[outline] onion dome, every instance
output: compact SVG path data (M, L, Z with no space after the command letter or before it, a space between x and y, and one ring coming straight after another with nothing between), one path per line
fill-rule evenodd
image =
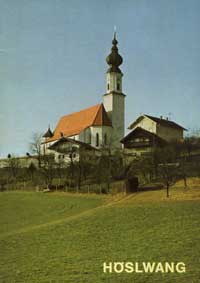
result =
M46 130L46 133L42 136L45 138L50 138L54 135L53 134L51 130L49 125L47 132Z
M111 53L107 56L106 61L109 66L110 66L107 72L116 72L121 73L121 69L120 71L119 66L123 63L123 59L121 55L118 52L118 46L117 48L118 41L116 39L116 33L114 33L114 37L112 41L112 45L113 45L111 49Z

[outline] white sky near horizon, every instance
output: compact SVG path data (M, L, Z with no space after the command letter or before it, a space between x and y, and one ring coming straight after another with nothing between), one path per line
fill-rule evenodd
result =
M133 0L122 1L118 0L84 0L45 0L0 0L0 131L1 135L0 144L0 158L10 153L23 156L29 149L29 143L34 132L45 132L49 124L54 129L60 117L66 114L86 108L101 102L102 96L105 92L105 75L107 68L105 60L110 51L114 28L116 25L119 53L123 56L124 62L120 69L124 72L123 83L123 91L126 95L126 127L142 113L157 116L170 116L175 121L191 131L199 129L200 113L200 38L199 34L200 18L200 0L194 0L143 0L139 1Z

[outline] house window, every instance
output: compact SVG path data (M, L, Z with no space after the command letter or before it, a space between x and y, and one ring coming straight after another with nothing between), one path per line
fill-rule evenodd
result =
M105 132L104 139L104 144L107 145L107 134Z
M99 135L100 134L96 133L96 145L98 148L99 144Z

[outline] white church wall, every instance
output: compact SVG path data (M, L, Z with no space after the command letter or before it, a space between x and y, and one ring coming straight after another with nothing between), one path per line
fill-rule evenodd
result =
M103 99L104 101L104 106L107 113L112 122L113 129L112 133L112 143L114 147L118 147L121 148L121 144L120 141L124 136L124 118L125 112L124 114L125 103L124 98L126 97L122 94L110 93L111 94L104 95Z
M114 95L114 110L112 115L113 115L112 119L114 130L114 131L116 138L116 142L119 143L119 142L124 136L124 106L125 108L124 101L124 96L122 95Z
M88 144L91 144L91 128L90 127L86 128L83 132L84 136L83 141L84 142Z
M107 72L106 80L107 86L106 84L107 93L109 93L113 91L121 93L122 91L122 75L123 77L122 73L109 72L108 74Z
M107 145L109 145L111 139L112 133L112 127L106 126L93 126L89 129L91 129L91 145L95 147L99 147L99 148L105 146L105 134L107 138ZM99 136L99 145L97 146L97 133Z
M110 146L110 144L112 141L112 134L113 128L108 126L103 126L102 129L102 145L106 147L106 146ZM106 135L106 139L105 137Z
M107 114L111 121L112 121L112 117L113 103L113 99L111 94L107 95L104 95L103 97L103 101L104 107L107 113Z
M91 128L90 126L91 132L91 145L95 147L100 147L101 144L102 146L102 127L100 126L92 126ZM98 144L100 145L97 145L97 133L99 136L99 142Z

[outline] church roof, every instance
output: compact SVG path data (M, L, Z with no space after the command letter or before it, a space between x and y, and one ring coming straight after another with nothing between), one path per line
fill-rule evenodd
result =
M61 117L55 129L53 136L47 140L47 142L56 140L60 138L61 136L68 137L73 136L78 134L85 129L91 126L112 126L111 122L107 114L103 105L104 104L99 104L89 108Z
M153 121L163 126L174 128L185 130L188 131L185 128L178 124L174 122L163 118L159 118L152 116L144 114L144 115L138 117L128 128L128 129L132 129L133 128L145 117L147 117Z

